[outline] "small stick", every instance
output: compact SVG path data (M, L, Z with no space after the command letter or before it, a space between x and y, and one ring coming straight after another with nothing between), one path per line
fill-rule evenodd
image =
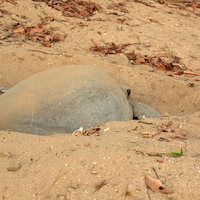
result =
M158 175L154 167L151 168L154 170L154 171L158 179L159 179Z
M94 193L105 185L106 185L106 180L104 180L102 181L95 186L95 189Z

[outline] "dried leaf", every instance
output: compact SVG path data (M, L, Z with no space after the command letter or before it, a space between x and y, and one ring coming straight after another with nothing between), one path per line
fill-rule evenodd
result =
M51 35L47 35L46 37L45 35L45 42L48 42L53 40L53 37Z
M196 76L200 76L200 73L192 72L192 71L188 69L184 71L185 74L196 75Z
M137 64L141 64L147 62L143 59L145 58L139 58L135 60L136 65Z
M144 138L149 138L158 133L156 132L141 132L141 134L142 134Z
M0 12L3 14L11 15L11 13L6 10L0 9Z
M184 10L189 11L193 11L195 10L191 7L188 7Z
M48 43L50 42L41 42L42 45L46 47L50 47L52 46Z
M162 129L163 132L171 132L171 129Z
M181 136L170 136L171 138L176 139L187 139L185 137Z
M161 181L157 179L155 179L147 175L145 177L146 184L155 192L161 193L164 194L171 194L174 192L164 186L163 185Z
M8 2L15 5L18 4L13 0L5 0Z
M104 47L98 46L94 41L92 42L96 45L95 46L90 48L90 50L92 50L106 55L107 54L113 54L122 53L122 49L124 49L128 46L130 45L128 44L115 45L114 43L110 43L109 42L108 47Z
M25 29L22 27L20 26L13 30L14 33L18 33L22 34L25 33Z
M158 21L153 19L150 17L149 16L149 20L155 23L162 25L162 23Z
M87 129L83 131L83 135L88 136L94 134L97 136L99 136L99 133L101 129L100 130L99 126L95 126L97 127L90 127Z

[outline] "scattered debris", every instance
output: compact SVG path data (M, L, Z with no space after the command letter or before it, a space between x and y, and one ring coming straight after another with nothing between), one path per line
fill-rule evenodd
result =
M83 131L83 135L88 136L93 135L91 134L96 134L94 135L99 136L100 130L101 130L99 126L101 125L94 127L90 127L87 129Z
M111 9L118 10L118 11L126 13L129 13L129 11L123 7L125 7L125 2L121 2L123 3L113 3L111 4L106 8Z
M12 165L11 165L8 167L7 168L8 171L12 171L15 172L19 170L22 166L22 164L21 163L17 163Z
M148 157L150 155L148 154L143 151L136 151L136 153L139 153L144 155Z
M72 134L72 135L77 136L79 136L83 134L83 127L78 128L80 129L75 130Z
M106 180L104 180L100 182L95 185L95 189L94 194L97 190L101 189L105 184L106 186Z
M144 6L155 7L157 6L154 6L146 2L145 2L138 0L134 0L135 3L140 3L146 5Z
M105 130L104 128L104 132L110 131L110 128L108 126Z
M195 86L194 83L188 83L188 87L194 87Z
M165 138L161 137L157 140L162 141L164 141L168 142L170 141Z
M187 69L183 72L186 74L198 76L200 76L200 73L198 73L194 72L189 69Z
M45 22L41 22L38 26L26 27L25 25L17 23L18 24L13 25L11 29L12 29L13 34L9 37L16 38L20 37L20 35L24 35L27 39L32 40L37 42L38 40L43 46L47 47L51 47L50 43L55 43L63 41L65 39L66 35L61 35L57 33L55 35L52 30L48 29L43 27L44 23Z
M10 12L6 10L0 9L0 11L2 14L11 15L13 13L10 13Z
M157 132L141 132L141 133L143 136L143 138L149 138L157 134Z
M18 3L13 0L5 0L8 2L15 5Z
M163 132L172 132L172 130L170 129L162 129Z
M146 175L145 178L146 184L155 192L156 192L164 194L171 194L174 192L164 186L163 185L161 181L159 180L157 180L153 178L148 175Z
M200 8L200 4L198 4L196 0L192 1L185 1L184 3L184 1L180 4L181 3L177 1L177 4L175 0L173 4L174 5L178 6L176 7L182 10L190 11L191 12L197 9L198 8ZM156 0L154 1L157 2L163 5L163 6L167 6L171 3L168 3L171 1L167 1L159 0L158 1Z
M66 1L60 1L42 0L34 0L32 1L41 2L46 2L46 4L50 7L52 7L52 9L61 11L62 12L64 16L71 17L76 17L81 19L90 20L89 17L93 16L94 15L98 12L103 12L103 10L101 6L97 4L90 1L78 1L74 0Z
M173 139L188 139L186 137L180 136L169 136Z
M126 53L127 58L128 58L133 65L138 64L143 64L151 66L155 69L158 69L167 71L180 72L178 73L183 74L184 72L182 68L184 68L181 66L180 68L180 64L177 64L179 61L181 59L175 56L171 56L165 53L160 53L155 56L156 57L151 58L147 55L143 56L140 54L135 54L135 52L133 51L130 53ZM169 63L165 63L161 58L161 57L165 57L169 58L169 57L173 58L173 61Z
M156 23L160 25L162 25L162 23L158 21L153 19L150 17L147 18L152 22Z
M166 124L158 125L159 127L166 128L174 123L171 121L170 121Z
M92 39L92 43L93 42L95 46L91 47L90 50L106 55L109 54L115 54L122 53L122 50L126 48L126 47L130 45L131 44L126 44L116 45L116 44L112 42L113 43L109 43L108 42L107 47L97 45Z

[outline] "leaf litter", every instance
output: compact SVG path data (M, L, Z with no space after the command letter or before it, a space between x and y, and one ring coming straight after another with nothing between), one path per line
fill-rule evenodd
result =
M157 55L153 57L150 57L147 55L136 54L134 50L130 53L124 53L125 54L132 65L138 65L142 64L147 65L152 67L156 70L170 71L173 72L173 75L180 75L184 74L200 76L200 73L197 73L192 71L179 63L180 62L180 58L176 56L170 55L166 53L157 53ZM122 50L131 45L129 44L131 43L116 45L114 42L108 43L107 42L105 46L101 46L96 43L92 40L95 46L90 47L90 50L93 51L106 55L109 54L115 54L122 53L124 52ZM166 62L162 59L165 58L170 58L173 60L170 62Z
M146 174L145 179L146 183L151 189L152 190L155 192L165 194L170 194L174 193L173 191L165 187L160 180L152 178L151 176L147 175Z
M58 33L54 33L53 30L48 29L43 27L44 23L45 22L42 22L36 26L26 27L25 25L18 23L12 26L11 29L13 33L10 37L14 38L18 38L23 35L27 39L32 40L36 42L40 42L43 46L47 47L51 47L51 43L55 43L63 41L65 39L66 35L61 35Z
M90 17L94 15L98 12L103 12L103 10L101 6L97 4L90 1L79 1L73 0L65 1L60 1L42 0L34 0L32 1L39 2L44 2L50 7L52 7L52 9L61 11L62 12L64 16L71 17L76 17L81 19L90 20L89 16Z

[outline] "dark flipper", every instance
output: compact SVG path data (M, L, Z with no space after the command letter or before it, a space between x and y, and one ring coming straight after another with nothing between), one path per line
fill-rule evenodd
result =
M140 102L133 102L129 104L132 106L133 110L133 115L135 119L150 118L160 118L161 116L159 112L153 108L147 105Z

